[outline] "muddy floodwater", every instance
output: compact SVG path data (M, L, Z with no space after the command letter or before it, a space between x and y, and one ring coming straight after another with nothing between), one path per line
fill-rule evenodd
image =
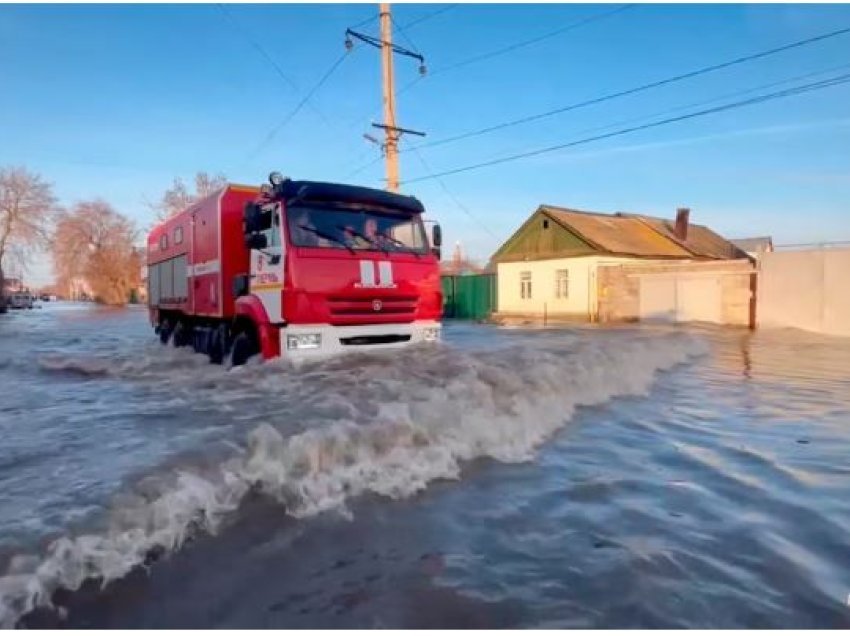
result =
M798 332L656 327L503 329L485 325L448 324L442 345L378 354L359 354L295 369L283 361L227 370L191 353L158 344L142 309L106 310L84 305L45 303L42 308L0 316L0 627L850 627L850 339L830 339Z

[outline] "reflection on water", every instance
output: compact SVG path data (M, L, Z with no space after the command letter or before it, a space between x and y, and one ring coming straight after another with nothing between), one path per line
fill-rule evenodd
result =
M4 445L0 449L0 486L11 495L0 503L0 543L8 554L5 578L0 557L0 596L20 599L16 586L47 553L40 537L88 534L125 565L136 558L114 541L153 545L132 529L159 509L159 537L188 530L194 541L148 571L120 577L103 592L95 585L61 597L70 626L276 627L850 627L850 342L794 332L618 327L525 330L451 324L440 353L405 353L391 359L367 356L321 364L297 374L283 365L257 366L230 375L195 356L154 347L143 313L74 313L74 321L55 311L0 324L0 380L16 389L0 396ZM113 566L78 542L60 559L65 584L83 561L104 571ZM31 625L55 624L58 615L41 610L27 619ZM214 528L217 535L191 534L191 527ZM216 524L192 516L202 509Z

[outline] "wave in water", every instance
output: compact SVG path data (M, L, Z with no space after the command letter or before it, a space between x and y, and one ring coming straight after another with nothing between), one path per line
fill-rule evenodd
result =
M104 532L66 536L52 542L42 555L14 555L0 579L0 626L11 627L24 614L40 606L49 606L56 589L77 590L86 579L115 580L157 555L178 549L195 531L214 533L251 491L277 498L295 518L343 507L348 499L367 492L398 498L414 494L435 479L458 479L463 463L483 456L506 462L528 461L540 444L568 422L577 406L601 404L617 396L646 394L657 371L668 369L706 351L703 343L681 333L653 337L620 334L604 341L598 338L574 342L548 337L495 351L465 352L450 347L412 348L390 355L355 355L294 369L283 361L226 370L201 364L200 357L164 349L124 362L42 360L44 370L143 379L168 387L214 396L223 404L231 397L264 406L259 424L226 457L160 469L115 499Z

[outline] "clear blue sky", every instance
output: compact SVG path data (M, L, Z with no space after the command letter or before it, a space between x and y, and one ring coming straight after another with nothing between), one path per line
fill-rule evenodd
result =
M51 180L64 204L100 196L143 226L151 219L143 201L156 199L176 175L189 179L196 170L225 173L234 181L259 184L273 168L297 178L356 181L368 185L381 185L381 161L351 178L349 173L373 159L378 151L361 137L380 110L379 52L359 45L305 108L258 153L253 152L343 51L343 30L377 13L376 5L229 5L230 14L259 42L297 88L288 84L216 5L0 5L0 165L22 164ZM626 210L671 217L677 205L691 206L693 219L731 237L770 234L779 243L850 239L850 85L843 86L628 135L500 166L443 178L452 198L437 181L422 181L403 188L421 198L443 226L448 249L459 239L471 256L484 260L541 202L599 211ZM435 72L398 97L399 125L427 131L427 142L616 91L850 25L850 5L644 5L489 60L439 74L440 67L548 32L618 5L478 5L460 5L404 30ZM850 34L747 64L488 135L420 151L432 168L439 171L582 137L585 131L796 76L850 64ZM394 4L394 19L403 27L445 5ZM397 58L397 84L401 88L417 76L415 61ZM426 174L415 153L404 153L402 179ZM37 284L51 275L43 258L29 272ZM376 33L376 19L360 29ZM397 31L396 41L410 47Z

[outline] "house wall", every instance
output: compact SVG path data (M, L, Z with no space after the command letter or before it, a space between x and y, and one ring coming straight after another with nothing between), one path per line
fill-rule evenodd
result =
M772 252L763 254L760 262L758 310L758 325L768 327L793 327L830 335L850 336L850 249L834 249L827 249Z
M497 264L497 310L500 317L525 317L562 319L590 320L595 313L597 289L596 281L597 269L603 265L633 262L638 259L593 255L589 256L502 263ZM569 286L567 298L556 298L556 270L568 270ZM531 298L521 298L521 272L531 272L532 289Z
M658 320L677 322L700 321L743 326L754 326L755 302L753 292L755 269L748 260L731 260L733 261L631 263L614 266L600 267L597 275L598 285L598 321L603 322Z

